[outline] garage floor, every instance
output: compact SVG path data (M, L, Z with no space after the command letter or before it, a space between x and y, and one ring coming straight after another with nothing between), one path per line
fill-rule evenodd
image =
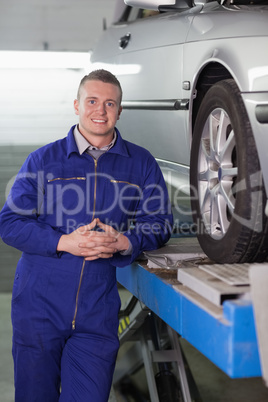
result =
M202 398L203 402L268 402L268 389L265 387L261 378L257 378L232 380L188 343L182 340L182 346ZM11 334L10 309L11 293L0 293L0 388L1 392L0 399L1 402L14 402L13 391L13 365L11 353ZM122 402L133 401L133 399L126 399L116 393L112 392L109 402Z

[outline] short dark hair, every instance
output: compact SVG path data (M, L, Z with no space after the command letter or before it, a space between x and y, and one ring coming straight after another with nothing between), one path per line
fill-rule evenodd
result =
M122 90L121 85L119 81L116 77L115 75L108 71L103 69L99 69L91 72L83 77L79 85L77 94L77 98L79 101L80 95L80 90L87 81L101 81L105 83L109 83L114 85L118 87L120 92L120 103L121 105L122 97Z

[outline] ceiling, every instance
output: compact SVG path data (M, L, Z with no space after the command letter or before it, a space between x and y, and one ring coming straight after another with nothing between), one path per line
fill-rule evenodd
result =
M93 48L94 44L101 33L103 28L103 19L105 18L108 26L112 22L115 6L117 0L25 0L0 0L0 50L41 50L64 51L87 51Z

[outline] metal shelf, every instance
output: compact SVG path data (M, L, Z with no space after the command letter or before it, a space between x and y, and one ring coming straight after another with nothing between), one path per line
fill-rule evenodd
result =
M175 270L168 274L160 270L148 268L140 263L135 263L124 268L117 268L117 280L122 285L178 333L222 370L232 378L257 377L261 376L261 369L253 313L253 307L251 302L243 299L225 300L221 306L216 306L198 294L178 282Z

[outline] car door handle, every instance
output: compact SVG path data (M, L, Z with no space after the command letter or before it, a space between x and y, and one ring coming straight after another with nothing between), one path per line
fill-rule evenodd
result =
M131 36L130 32L129 34L128 32L127 34L120 38L119 43L120 50L121 49L125 49L127 46L130 40Z

